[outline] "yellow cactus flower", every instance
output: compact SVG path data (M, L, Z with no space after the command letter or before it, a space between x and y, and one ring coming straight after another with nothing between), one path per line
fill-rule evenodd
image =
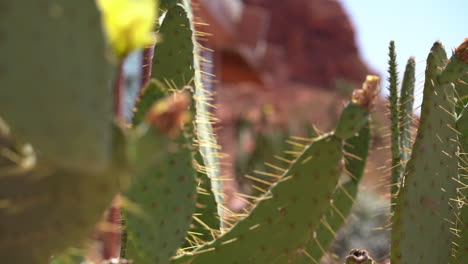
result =
M102 13L102 18L109 41L117 55L124 56L133 50L149 45L156 40L152 31L157 18L157 4L158 0L96 0L97 3Z

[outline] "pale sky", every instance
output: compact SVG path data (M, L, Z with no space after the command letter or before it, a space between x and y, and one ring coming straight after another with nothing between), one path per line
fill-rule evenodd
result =
M362 56L371 68L381 74L386 79L388 45L390 40L395 40L401 82L405 64L409 56L414 56L416 60L417 87L421 88L424 77L425 60L434 41L439 40L443 43L450 57L452 50L458 46L468 35L468 0L345 0L340 0L344 5L346 10L350 16L356 30L358 45ZM383 89L386 90L386 82L383 82Z

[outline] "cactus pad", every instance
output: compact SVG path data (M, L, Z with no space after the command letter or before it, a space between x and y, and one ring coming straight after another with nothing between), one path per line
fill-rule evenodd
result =
M345 222L346 218L349 214L354 203L358 190L358 184L363 176L370 145L370 128L368 124L362 128L358 135L351 138L345 141L344 148L345 153L349 153L346 157L345 166L346 170L350 177L349 181L342 184L334 191L332 198L332 207L328 208L326 213L323 218L322 222L312 234L312 238L306 246L305 251L309 255L303 254L294 262L298 264L305 263L310 263L314 261L318 262L324 254L324 250L327 250L330 244L336 238L336 233Z
M400 150L402 165L406 162L409 158L410 154L410 150L412 145L412 140L413 110L414 99L415 79L415 62L414 58L410 58L407 63L404 76L402 83L401 94L398 100L399 104L398 106L399 112L399 136ZM398 178L398 182L394 182L399 184L400 175ZM403 170L404 166L402 166Z
M447 61L445 52L441 44L436 42L432 48L427 61L426 76L420 124L409 162L405 169L403 186L398 196L394 215L392 235L392 263L435 263L448 263L452 240L449 230L453 221L453 213L449 201L456 197L456 187L455 182L452 178L457 176L457 161L456 157L457 143L457 135L454 129L455 125L454 110L454 84L440 84L438 79Z
M337 182L340 170L340 162L342 154L341 142L331 135L326 135L313 141L294 162L279 181L272 187L270 191L260 198L258 204L252 209L251 214L239 222L229 231L214 241L199 248L190 254L176 258L173 263L260 263L284 263L289 259L294 259L297 253L303 248L310 238L310 232L319 224L319 220L329 204L332 192Z
M181 89L188 85L192 86L195 118L193 128L194 136L194 146L199 148L201 160L197 160L199 164L203 164L203 169L210 179L217 204L217 212L222 220L224 210L223 206L224 200L222 183L220 175L220 166L218 158L218 145L214 136L212 125L213 121L211 112L211 93L204 89L201 74L199 63L200 57L194 34L194 27L192 23L193 16L190 7L190 2L184 0L182 5L168 5L172 7L167 12L159 32L162 37L162 41L156 46L154 56L152 72L152 77L169 87L175 89ZM163 1L161 4L162 8L168 7Z
M94 1L76 1L72 0L52 1L27 1L27 9L24 1L6 0L1 3L0 30L0 52L2 59L0 70L0 114L11 127L14 134L21 140L30 142L41 156L53 163L79 170L84 169L99 173L108 167L112 160L112 106L113 100L109 83L111 67L108 57L105 35L102 31L101 18Z
M89 235L116 193L119 185L118 176L122 171L109 171L104 174L93 174L81 171L57 168L45 162L40 161L33 167L24 167L23 163L32 157L23 156L17 151L11 141L0 140L0 148L9 155L0 157L0 200L7 205L0 208L0 255L5 263L27 264L34 263L40 264L47 263L52 253L59 253L68 246L80 246L84 239Z
M184 241L185 236L192 221L192 215L195 209L196 194L195 171L192 166L192 151L188 149L183 134L179 139L173 143L161 159L135 181L125 195L129 199L140 207L141 214L125 212L128 240L132 245L127 251L126 257L138 263L168 263L170 256L174 255L177 249Z

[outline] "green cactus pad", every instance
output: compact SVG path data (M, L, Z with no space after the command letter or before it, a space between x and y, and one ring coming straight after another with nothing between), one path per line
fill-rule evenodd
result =
M332 201L333 207L329 208L323 218L322 222L312 234L312 238L307 245L305 249L306 254L299 256L295 263L298 264L312 263L314 259L318 263L324 254L323 250L327 250L330 244L336 238L336 233L344 223L346 218L349 214L354 203L358 189L358 185L363 175L370 145L370 128L368 124L362 128L358 135L351 138L345 141L344 148L345 153L350 153L346 158L345 166L347 173L350 174L351 179L337 188L333 194Z
M61 166L79 170L84 169L98 173L107 168L112 161L112 106L113 101L109 82L112 68L107 56L109 55L99 13L94 1L77 1L73 0L51 1L28 1L4 0L1 5L0 28L0 55L2 62L0 69L0 114L11 127L14 134L20 139L31 143L42 157Z
M460 207L460 212L457 224L457 228L459 229L459 238L456 239L455 242L458 246L455 249L454 255L451 263L456 264L463 264L468 262L468 226L467 228L468 222L468 200L466 186L464 190L464 195L459 199L464 198L460 201L463 203Z
M163 108L166 96L173 96L175 100L178 95L170 93L163 84L152 79L143 90L138 102L136 111L132 120L135 126L135 141L133 141L134 154L133 159L137 164L138 172L125 196L134 204L138 206L138 213L128 208L124 213L126 228L126 237L122 248L123 256L137 263L167 263L169 259L183 243L186 234L192 221L192 216L195 210L196 192L195 170L192 164L193 159L191 146L188 141L185 133L178 135L176 139L169 139L156 130L147 127L147 121L151 121L152 111L158 111L158 103ZM169 114L168 118L176 118L173 114ZM162 109L162 117L167 116Z
M352 137L356 135L361 129L367 121L369 113L369 111L363 108L359 105L349 102L345 107L342 112L335 131L335 136L339 138L344 140Z
M399 108L398 77L395 46L394 41L391 41L389 45L389 66L388 71L389 75L388 79L389 85L388 89L389 91L389 96L388 96L390 116L391 126L391 151L392 155L391 168L391 196L392 194L391 203L393 208L396 197L400 185L403 169L402 171L401 161L402 155L401 157L399 114Z
M217 209L217 204L211 189L211 182L204 171L197 171L197 194L196 209L194 215L194 220L189 231L190 233L186 238L186 242L183 247L183 248L190 252L194 247L211 240L218 236L220 232L220 220L218 214L216 213ZM194 157L197 162L202 161L201 157ZM201 167L198 163L197 168ZM195 153L196 156L201 154Z
M367 158L371 142L371 138L370 123L369 118L364 126L359 133L359 134L349 139L345 140L344 149L345 153L350 154L346 158L345 168L352 178L351 182L353 182L357 185L363 176Z
M119 186L119 176L123 170L108 171L104 174L91 174L87 172L57 168L48 163L39 160L36 166L29 168L25 163L34 158L33 154L23 156L15 147L16 143L7 138L2 138L0 142L0 148L9 155L0 155L0 199L4 204L0 209L0 254L4 263L28 264L35 263L39 264L48 263L51 253L58 254L68 246L80 246L89 235L116 193Z
M151 263L168 263L170 256L174 255L177 249L183 242L192 220L192 215L195 210L196 192L195 171L192 165L192 152L188 147L182 134L179 139L170 144L160 160L139 177L135 181L125 195L128 199L139 206L140 214L125 212L125 218L128 242L133 246L127 249L126 257L140 264Z
M173 89L181 89L187 86L192 86L193 98L195 102L194 108L195 118L193 129L195 135L194 146L199 148L203 161L199 160L199 164L203 164L205 172L211 180L211 184L215 194L215 199L218 205L218 214L222 219L224 201L222 183L220 179L220 172L218 156L217 143L213 133L210 104L211 97L209 92L203 89L203 85L198 60L199 60L198 49L195 45L196 41L193 31L192 16L189 2L184 1L183 5L173 5L167 12L159 32L162 37L162 41L155 48L152 72L153 78Z
M455 81L455 86L457 98L456 97L457 101L456 112L458 113L463 109L466 104L468 104L468 75L467 73L464 77L459 80Z
M466 104L461 112L460 112L456 122L458 131L460 132L461 140L465 140L468 138L468 103L467 106ZM464 145L462 141L462 146Z
M439 85L438 77L447 61L446 54L441 44L436 42L432 48L427 61L426 76L420 124L410 159L405 169L403 186L400 190L395 208L392 230L392 264L429 263L435 264L448 263L452 242L452 237L449 229L452 227L454 213L451 208L450 199L456 198L456 183L453 178L457 176L457 160L456 156L457 144L457 135L455 131L454 104L454 84Z
M415 90L415 63L414 58L410 58L407 63L402 83L401 94L398 107L399 109L399 135L401 160L403 164L409 159L411 146L412 146L411 135L413 120L414 88Z
M151 107L158 99L162 99L169 92L165 89L163 89L163 85L155 80L151 79L142 90L141 94L136 104L135 111L133 115L132 120L133 125L139 125L143 120L145 115Z
M458 189L458 205L459 213L456 224L457 235L454 242L458 246L454 248L452 263L457 264L468 263L468 105L466 105L457 120L457 128L460 133L459 136L459 141L460 147L458 161L459 159L459 179L463 186Z
M261 124L262 128L261 130L256 130L254 124L247 120L240 120L238 124L237 129L239 136L238 142L237 156L235 159L235 167L236 175L243 175L250 174L253 172L271 172L277 175L278 169L273 169L267 165L275 162L274 155L277 155L288 149L291 136L288 130L270 127L269 129L267 121ZM253 137L254 147L252 151L246 151L245 148L248 143L249 137ZM259 174L254 177L269 181L271 177ZM254 189L251 195L254 196L258 196L262 194L259 190ZM293 151L301 151L304 147L300 144L294 147L299 149L289 149ZM262 116L262 120L266 120L266 116ZM309 137L312 138L317 137L317 134Z
M216 203L211 188L211 184L209 179L204 171L203 165L200 164L203 160L199 152L194 152L194 167L197 171L197 175L196 179L197 183L197 193L196 210L194 214L195 218L191 225L190 233L187 237L186 241L182 248L189 248L199 244L203 241L209 241L213 239L215 234L219 228L219 218L216 212ZM169 89L163 84L153 79L147 85L143 90L138 102L133 118L133 124L139 124L143 120L144 116L148 111L153 103L157 100L162 98L169 93ZM185 135L191 143L193 140L192 135L193 127L188 124Z
M192 36L192 32L187 14L183 7L176 6L168 10L162 23L159 32L162 39L156 46L154 52L152 71L152 77L158 81L164 83L169 82L168 86L178 89L193 83L194 73L194 62Z
M438 78L440 84L452 83L466 76L468 71L468 37L455 51L451 57L444 70Z
M220 147L217 142L217 139L213 130L212 124L216 123L216 119L213 117L212 110L213 93L205 88L200 65L203 59L200 52L201 46L197 42L195 34L192 34L193 56L193 66L195 70L193 78L194 90L193 96L195 103L195 124L196 146L199 147L200 153L203 159L204 169L211 182L212 192L214 195L217 205L217 213L219 217L221 229L224 225L224 195L223 180L221 173L219 157L219 152ZM194 20L194 16L191 9L191 1L183 0L183 5L186 11L186 15L191 23L189 24L193 33L195 31ZM204 61L204 63L209 63L209 61Z
M460 100L467 99L468 97L468 73L463 76L463 77L456 81L455 80L456 85L457 99Z
M319 224L321 215L325 212L338 179L340 162L342 154L341 141L330 135L326 135L313 141L293 163L283 176L259 202L252 210L250 215L240 221L229 231L214 241L199 248L189 255L184 255L175 259L172 263L201 263L205 264L216 263L284 263L295 258L297 252L303 248L310 238L310 232Z

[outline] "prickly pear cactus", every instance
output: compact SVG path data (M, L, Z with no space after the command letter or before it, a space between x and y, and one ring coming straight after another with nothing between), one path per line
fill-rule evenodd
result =
M4 205L0 207L0 254L6 263L47 263L51 254L72 245L79 246L89 234L119 188L119 176L126 174L120 148L113 148L121 143L121 133L112 123L112 98L109 83L112 66L107 55L107 46L99 12L94 1L62 1L52 2L29 1L26 9L23 1L2 1L2 15L0 19L0 37L1 56L5 63L0 66L0 114L10 126L11 133L5 136L1 148L3 153L0 171L0 199ZM120 160L118 166L112 166L116 160ZM28 148L23 142L31 143ZM24 155L24 148L30 150Z
M412 136L413 114L414 100L415 78L415 61L413 57L410 57L407 62L403 79L402 84L400 96L398 99L398 107L399 111L398 115L399 139L400 157L402 169L403 170L406 163L409 158L412 145Z
M377 93L378 77L370 77L364 85L353 97L353 102L349 105L359 107L367 114L359 115L352 114L361 112L353 107L344 108L342 119L354 118L355 124L351 125L349 120L339 120L338 129L334 133L324 135L313 140L297 157L290 166L266 194L260 197L248 216L241 220L228 231L215 240L199 247L193 251L177 257L173 261L173 263L218 263L222 261L230 263L284 263L294 261L298 254L302 252L306 244L310 241L312 231L319 225L321 217L327 209L341 171L342 147L343 141L353 136L353 131L360 131L368 118L368 112ZM314 206L304 211L311 200Z
M193 124L189 127L188 135L192 140L193 147L198 149L195 158L198 174L197 180L201 185L197 210L191 234L200 234L197 236L193 236L190 240L204 240L213 238L212 232L219 233L219 227L223 225L223 221L217 218L223 219L224 203L222 182L218 157L218 147L212 127L213 120L211 112L212 93L204 89L199 64L200 57L194 34L193 21L190 1L174 1L170 3L161 2L161 6L168 9L159 31L163 41L155 46L152 77L170 89L180 90L190 87L194 102L192 109L194 116ZM213 204L213 197L216 203L217 212L208 212Z
M195 112L194 128L196 136L196 143L203 161L204 169L211 182L211 186L214 197L217 204L217 215L220 219L220 224L221 230L224 226L225 209L224 200L224 185L220 167L219 154L220 147L217 143L217 139L213 129L212 124L216 123L216 119L212 112L213 108L212 104L214 93L204 87L203 75L200 64L202 64L200 51L201 47L198 43L195 35L194 16L191 5L191 1L183 0L182 3L190 22L189 25L192 32L191 36L193 48L193 64L194 70L193 81L194 89L193 93Z
M389 67L388 71L389 75L388 82L389 80L389 98L388 96L390 114L391 128L391 151L392 155L391 170L391 179L392 183L391 187L392 201L392 206L394 206L394 202L399 188L399 182L401 182L402 171L401 158L400 137L399 122L399 114L398 107L399 103L398 84L398 76L396 58L395 45L392 40L389 45Z
M456 109L457 113L458 113L463 109L466 104L468 104L468 74L466 74L466 75L455 82L455 86L457 98L457 102Z
M457 128L460 133L459 136L459 169L460 181L463 185L458 190L458 200L457 200L459 212L456 221L456 235L454 242L454 248L452 254L452 263L460 264L468 262L468 189L468 105L466 105L460 113L457 119Z
M456 52L448 64L446 54L441 44L437 41L433 46L427 60L426 77L420 123L410 159L405 169L404 177L395 208L392 230L392 263L448 263L453 239L450 230L455 217L455 206L452 200L457 198L457 184L458 180L456 150L457 152L457 133L455 127L454 81L460 77L461 68L467 66Z
M3 153L9 153L1 156L0 167L1 176L0 195L3 205L0 209L0 229L2 234L0 238L0 254L6 263L47 263L52 253L57 253L69 246L81 246L84 239L88 236L117 191L119 184L119 176L126 170L110 170L102 174L92 174L86 171L60 168L40 159L34 164L29 163L36 158L32 152L24 152L31 149L27 146L16 143L7 135L0 144Z
M187 13L182 6L177 5L167 11L158 33L161 35L162 40L155 47L152 71L152 78L175 89L180 89L193 83L194 73L194 61L192 37L192 31Z
M196 182L195 178L196 172L192 164L192 152L184 134L179 134L168 144L161 158L151 164L150 168L144 170L141 175L135 175L131 186L124 195L139 208L139 213L129 210L124 211L126 226L128 247L125 257L142 264L147 263L167 263L169 260L167 256L172 256L185 240L185 236L189 228L195 208L196 194ZM182 111L182 116L178 117L183 119L184 111L188 110L188 95L183 93L172 94L166 99L162 100L163 91L157 87L157 82L150 82L140 102L144 104L151 99L156 100L156 104L146 111L145 116L160 115L159 111L166 112L176 124L176 128L182 124L177 124L177 111ZM159 142L151 143L154 139L159 139L153 135L159 132L153 131L142 144L165 146ZM182 106L181 110L178 105Z
M304 263L319 262L327 250L330 245L334 240L341 226L345 223L357 196L358 188L359 183L363 175L370 146L370 128L368 122L361 130L359 134L346 140L343 147L345 153L345 166L347 174L350 179L346 182L338 185L333 194L331 205L321 220L321 224L313 231L311 239L304 250L304 253L296 261L297 264Z
M258 204L246 218L242 220L229 231L216 240L201 247L187 255L175 259L173 263L219 263L223 258L226 263L282 263L294 257L296 253L308 240L308 233L304 230L310 230L316 227L322 214L327 206L333 190L337 182L340 170L339 163L341 156L341 141L330 135L326 135L314 141L292 165L282 178L265 196L261 197ZM311 201L314 206L308 210L304 210ZM321 186L311 193L311 186Z
M71 0L53 1L28 1L26 9L23 1L6 0L2 2L2 14L0 18L0 46L2 61L0 72L0 114L10 126L13 133L21 140L31 143L41 157L51 162L68 168L91 171L97 173L107 169L112 160L112 97L109 83L112 67L107 55L107 46L99 12L94 1L75 1Z

